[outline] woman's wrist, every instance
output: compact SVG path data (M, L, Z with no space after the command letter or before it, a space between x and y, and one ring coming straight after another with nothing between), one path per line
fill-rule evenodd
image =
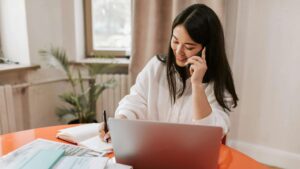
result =
M193 102L194 115L193 116L194 119L199 120L206 117L210 114L212 110L206 96L204 84L202 83L194 83L196 84L192 84L192 88Z
M192 85L192 89L195 90L204 90L204 84L202 83L191 83Z

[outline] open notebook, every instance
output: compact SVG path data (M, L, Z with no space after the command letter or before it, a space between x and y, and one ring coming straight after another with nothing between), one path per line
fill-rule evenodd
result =
M90 124L86 124L78 126L60 130L59 131L56 136L56 137L69 142L74 143L80 146L86 147L93 150L101 152L104 151L108 151L112 149L112 145L101 140L99 136L99 123L94 123Z

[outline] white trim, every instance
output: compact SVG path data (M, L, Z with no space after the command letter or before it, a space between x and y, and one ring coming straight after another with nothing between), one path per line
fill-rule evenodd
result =
M256 144L249 143L241 141L232 140L228 140L227 145L234 148L243 153L262 163L269 165L287 169L299 169L300 167L300 154L293 153L281 150Z

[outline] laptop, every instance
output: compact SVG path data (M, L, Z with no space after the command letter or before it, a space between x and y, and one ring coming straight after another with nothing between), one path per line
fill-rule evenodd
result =
M123 164L130 165L135 169L217 169L217 165L222 136L222 128L218 127L195 125L168 123L148 121L115 119L111 118L109 120L109 125L112 142L115 154L116 162Z

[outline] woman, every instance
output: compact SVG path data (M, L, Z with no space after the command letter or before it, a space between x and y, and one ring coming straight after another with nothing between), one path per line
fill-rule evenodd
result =
M221 24L215 12L208 7L202 4L195 4L182 11L173 21L171 39L168 53L166 57L158 56L152 58L138 76L135 85L131 88L130 93L121 100L115 114L116 118L148 120L166 122L219 126L223 128L224 135L228 132L230 123L228 113L232 108L237 106L238 97L235 91L233 80L225 52L224 36ZM101 138L105 140L110 137L108 133L104 134L102 131Z

